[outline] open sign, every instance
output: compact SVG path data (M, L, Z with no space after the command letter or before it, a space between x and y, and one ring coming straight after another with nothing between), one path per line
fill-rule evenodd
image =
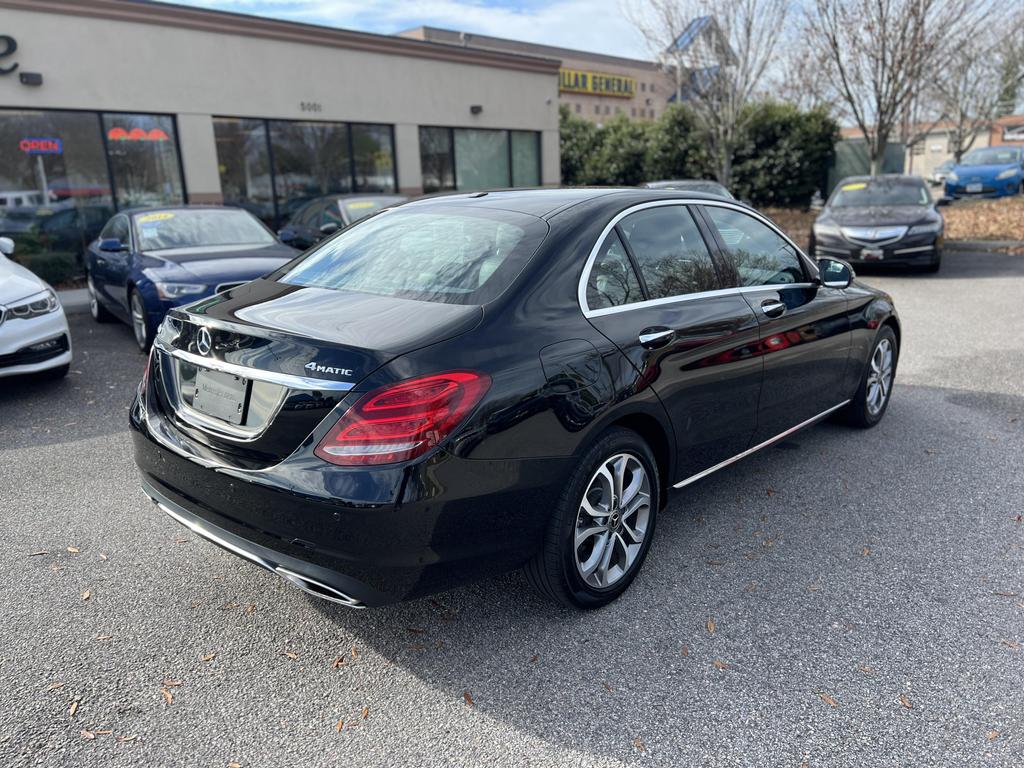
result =
M58 138L23 138L19 143L19 149L23 152L33 155L50 154L62 154L62 140Z

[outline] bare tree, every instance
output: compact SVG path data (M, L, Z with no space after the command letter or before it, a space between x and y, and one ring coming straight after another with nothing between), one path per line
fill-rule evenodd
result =
M727 188L732 180L732 163L751 112L747 108L759 95L775 53L790 5L788 0L643 0L625 8L626 15L643 36L654 55L675 79L677 100L690 108L714 158L716 177Z
M864 137L873 174L880 173L887 144L897 132L927 80L941 69L946 59L961 44L972 37L993 15L996 0L813 0L807 8L807 31L811 49L828 60L829 65L821 70L829 79Z

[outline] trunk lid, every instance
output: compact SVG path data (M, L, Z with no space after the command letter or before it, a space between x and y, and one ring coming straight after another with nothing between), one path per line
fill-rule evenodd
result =
M149 391L150 410L170 422L182 436L215 451L221 458L235 464L255 468L275 463L293 452L342 399L374 371L401 354L468 332L479 323L483 311L479 306L436 303L280 283L261 279L170 312L157 340Z

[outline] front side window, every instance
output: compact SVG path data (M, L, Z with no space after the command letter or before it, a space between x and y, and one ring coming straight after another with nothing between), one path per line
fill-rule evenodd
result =
M651 299L664 298L718 289L720 285L710 253L688 208L678 205L672 205L642 210L623 219L619 225L631 249Z
M275 242L273 235L249 213L241 210L200 210L180 209L172 211L154 211L136 214L134 219L139 241L139 251L150 251L205 246L248 245L268 245Z
M792 246L782 237L768 226L749 215L733 209L708 206L703 208L716 229L725 248L725 278L727 287L739 287L798 283L804 282L806 278L800 258Z
M617 231L613 230L605 239L592 265L587 284L587 305L590 310L603 309L638 302L644 299L639 281Z
M294 266L276 274L275 278L285 283L417 300L459 304L481 304L491 300L504 290L520 272L547 234L547 225L537 217L500 210L472 211L456 206L437 206L428 210L398 209L365 219L315 249Z
M126 216L122 215L117 215L112 218L104 228L100 235L100 239L118 239L123 245L128 246L130 238L128 221Z

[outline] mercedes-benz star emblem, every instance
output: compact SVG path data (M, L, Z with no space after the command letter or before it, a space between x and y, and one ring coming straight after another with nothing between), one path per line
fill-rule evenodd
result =
M208 329L203 326L199 331L196 343L196 347L199 353L203 355L208 355L212 348L212 341L210 333Z

